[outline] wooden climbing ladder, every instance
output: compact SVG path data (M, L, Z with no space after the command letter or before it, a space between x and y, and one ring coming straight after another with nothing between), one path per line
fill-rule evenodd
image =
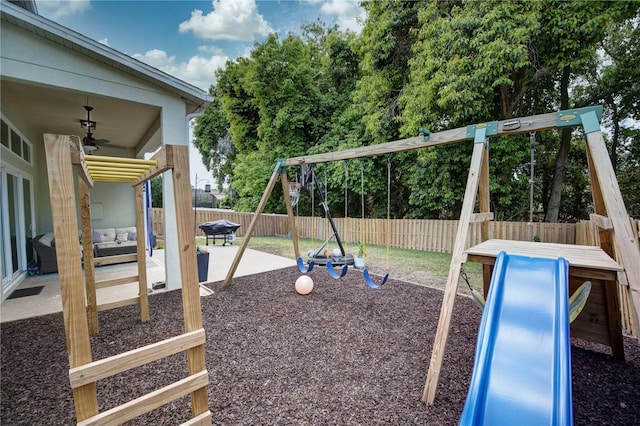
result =
M211 424L211 413L208 407L207 388L209 379L205 363L205 333L203 329L195 251L195 238L193 225L180 219L192 217L191 210L188 153L188 146L165 145L153 158L151 167L139 167L143 160L127 159L112 160L109 181L99 173L94 173L87 167L79 138L75 136L45 134L44 138L53 222L57 250L60 254L57 258L60 281L66 339L70 367L69 375L78 425L118 424L128 421L190 393L192 419L184 424L195 425ZM80 181L81 209L84 236L91 235L88 192L94 181L106 181L129 182L136 191L136 203L139 281L139 297L126 302L140 304L142 322L149 320L144 257L145 251L141 217L142 206L141 184L161 173L171 171L175 196L175 207L178 224L179 263L181 274L185 333L153 344L97 361L92 360L89 333L97 331L97 313L99 309L95 295L96 284L90 244L84 243L85 267L85 278L87 282L87 298L85 298L76 212L76 200L72 164L76 169ZM189 376L121 405L102 412L98 410L96 382L124 371L144 365L186 350ZM118 307L121 303L102 308Z

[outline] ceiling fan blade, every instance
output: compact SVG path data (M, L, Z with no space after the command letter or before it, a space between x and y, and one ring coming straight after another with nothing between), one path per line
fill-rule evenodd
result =
M121 146L116 145L109 143L100 143L99 146L101 147L105 147L119 149L128 149L128 148Z

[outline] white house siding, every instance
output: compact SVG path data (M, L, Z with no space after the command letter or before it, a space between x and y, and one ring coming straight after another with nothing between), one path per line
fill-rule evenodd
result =
M39 85L121 99L160 108L160 122L155 131L161 133L153 139L163 144L185 145L189 144L186 120L187 112L184 100L156 85L109 66L85 55L3 21L0 34L1 46L0 50L2 78L32 85ZM52 230L51 212L42 134L30 128L20 126L21 118L11 112L11 100L2 96L2 111L33 145L33 167L21 163L17 167L34 176L36 223L36 234ZM104 218L92 224L95 228L131 224L135 221L133 193L129 184L96 184L92 192L92 203L102 202L104 207ZM168 271L178 271L178 261L175 211L165 209L167 256L166 262ZM179 272L167 273L168 288L180 288ZM172 197L165 194L165 205L172 205ZM142 148L150 150L158 148L148 143ZM2 161L13 161L3 152ZM145 152L135 152L135 157L142 158ZM50 133L58 133L57 129L50 129ZM172 189L171 184L166 184L165 189ZM127 191L118 189L128 185ZM153 135L148 135L147 142L152 139Z

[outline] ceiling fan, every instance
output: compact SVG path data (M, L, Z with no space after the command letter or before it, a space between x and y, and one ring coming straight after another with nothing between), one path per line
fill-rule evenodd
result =
M96 122L91 120L90 114L94 107L85 104L84 108L87 112L87 119L85 120L80 119L81 127L86 128L87 132L86 136L83 139L83 147L85 151L89 153L99 149L100 146L107 146L113 148L125 149L119 146L110 144L110 141L106 139L98 139L94 138L92 132L96 127Z

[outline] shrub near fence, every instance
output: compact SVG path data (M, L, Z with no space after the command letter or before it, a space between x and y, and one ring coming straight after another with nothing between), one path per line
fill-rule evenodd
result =
M387 223L386 219L364 219L364 242L369 245L387 246L387 229L389 228L390 247L448 253L452 253L459 221L453 220L392 219ZM533 235L544 242L574 244L576 237L576 224L552 223L533 223ZM197 209L196 224L200 224L225 219L241 225L236 234L239 238L244 236L253 217L253 213L242 213L218 209ZM330 235L331 229L327 219L320 217L296 217L295 220L300 238L324 240ZM254 229L252 236L266 236L287 235L290 231L287 215L263 214ZM524 241L529 239L529 224L518 222L489 222L490 234L493 238ZM343 241L348 244L354 244L363 239L363 221L359 218L337 218L333 219ZM472 246L481 242L481 223L471 223L467 245ZM163 235L163 224L162 209L153 208L154 231L158 235ZM205 235L198 229L198 235Z

